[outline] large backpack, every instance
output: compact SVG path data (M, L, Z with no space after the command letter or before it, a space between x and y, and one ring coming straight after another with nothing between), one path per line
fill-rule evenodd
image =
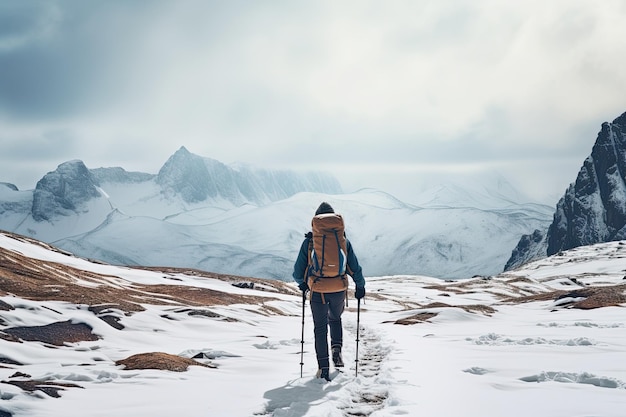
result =
M309 287L313 292L327 293L347 290L348 282L346 278L347 266L347 249L344 223L341 215L334 213L325 213L314 216L312 220L312 238L309 245L309 267L308 271Z

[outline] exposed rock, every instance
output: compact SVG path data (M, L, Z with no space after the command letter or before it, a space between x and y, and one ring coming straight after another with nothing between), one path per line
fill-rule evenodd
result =
M585 310L613 306L619 306L622 304L626 303L626 285L617 285L619 286L597 287L590 287L576 290L559 295L556 299L559 300L564 298L583 299L572 303L572 307Z
M156 175L140 172L129 172L120 167L112 167L110 168L101 168L91 169L90 171L99 184L108 183L106 182L115 183L128 184L145 182L154 179Z
M558 307L565 308L573 308L586 310L605 307L622 306L626 305L626 284L618 285L591 287L587 287L570 291L560 290L556 290L538 293L533 295L517 297L510 297L502 301L505 303L513 303L518 304L527 302L546 301L562 301L570 297L573 301L566 303L560 302Z
M216 366L212 365L208 365L189 358L186 358L161 352L152 352L150 353L146 353L133 355L125 359L116 361L116 365L124 366L126 370L135 370L148 369L165 370L177 372L183 372L187 370L189 366L199 366L213 368Z
M32 216L37 221L50 220L58 215L65 216L75 213L90 199L102 196L96 187L97 181L81 160L74 160L59 165L56 170L45 175L37 184L33 195Z
M574 184L572 184L558 204L554 219L548 231L547 256L576 247L626 238L626 112L611 123L604 123L591 154L585 161Z
M29 378L33 377L31 375L20 372L17 372L15 373L8 378Z
M422 309L460 308L469 313L480 313L489 316L497 311L494 308L486 305L451 305L440 302L435 302L423 306ZM409 325L425 322L437 316L438 312L424 311L395 321L394 324Z
M23 364L12 359L4 356L0 356L0 364L17 365L23 365Z
M536 230L531 234L527 235L523 235L517 245L513 250L511 256L505 266L504 271L512 270L528 262L546 257L547 249L546 231Z
M604 242L626 239L626 112L610 123L603 123L590 156L585 160L578 174L576 181L570 185L557 205L552 224L548 228L545 238L541 237L540 231L522 237L507 263L505 270L511 269L538 258L552 255L564 250Z
M181 147L175 154L171 156L158 173L156 181L161 187L166 196L180 195L185 202L195 203L211 199L222 199L237 205L248 203L262 204L290 197L298 192L307 191L311 192L340 193L341 188L337 180L329 175L315 172L306 174L302 174L289 171L273 171L243 167L233 168L213 159L203 157L190 153L185 147Z
M11 336L27 341L38 341L57 346L61 346L67 343L73 343L83 341L94 341L100 339L96 335L92 333L92 327L84 323L73 323L69 320L64 322L58 322L43 326L23 326L4 329L3 332Z
M210 197L216 198L219 193L215 183L219 181L224 182L228 179L228 174L225 166L215 165L223 168L214 172L214 178L211 177L203 158L190 153L185 147L181 147L175 154L171 156L161 169L156 178L156 182L161 185L165 195L174 195L179 194L184 201L191 203L203 201Z
M425 322L432 318L436 317L439 314L435 313L421 312L423 313L418 313L411 316L396 320L394 323L401 325L410 325Z
M65 388L84 388L78 385L70 383L63 383L51 381L37 380L11 380L7 381L1 381L1 383L10 384L16 386L25 391L30 392L40 391L53 398L59 398L60 396L59 392L65 390Z
M91 306L87 309L95 314L98 318L102 320L108 324L112 327L118 330L122 330L126 327L120 323L120 317L110 314L111 311L111 307L115 308L115 306L105 305L99 305L97 306Z

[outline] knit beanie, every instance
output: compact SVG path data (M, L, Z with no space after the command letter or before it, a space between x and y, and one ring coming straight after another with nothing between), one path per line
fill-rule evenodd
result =
M331 205L326 202L322 202L318 208L315 213L315 215L331 213L334 213L334 210Z

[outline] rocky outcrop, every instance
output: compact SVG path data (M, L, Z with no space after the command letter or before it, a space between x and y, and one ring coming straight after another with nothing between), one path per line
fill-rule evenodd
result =
M215 368L215 365L202 363L190 358L187 358L162 352L148 352L150 353L135 354L125 359L116 361L116 365L123 366L125 370L142 370L149 369L164 370L176 372L186 372L189 366L198 366L210 368Z
M585 161L575 182L571 185L558 203L553 222L548 231L547 256L551 255L559 251L596 243L625 239L626 237L626 112L611 123L604 123L590 155Z
M528 235L523 235L517 245L513 250L511 256L507 262L504 269L505 271L514 269L524 264L534 260L544 258L546 255L547 244L545 231L537 230Z
M576 181L570 185L557 205L552 222L543 239L541 230L530 235L523 236L508 262L505 270L511 269L538 257L550 256L563 250L598 243L626 239L626 112L611 123L603 123L590 156L585 160L578 174Z
M45 175L37 184L33 194L32 215L36 221L50 220L59 215L66 216L76 213L88 200L102 196L97 188L97 181L81 160L73 160L59 165L56 170Z

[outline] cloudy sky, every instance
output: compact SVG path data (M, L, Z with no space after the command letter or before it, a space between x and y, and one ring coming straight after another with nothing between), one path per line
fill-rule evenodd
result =
M226 162L243 162L263 167L324 169L336 174L347 190L368 185L386 189L406 199L419 190L424 180L435 176L464 177L477 172L500 172L533 197L554 205L590 152L602 122L611 121L626 111L626 3L619 0L571 0L325 1L210 1L200 0L154 1L6 0L0 3L0 180L31 190L42 176L64 161L81 158L90 168L120 166L128 170L155 173L181 145L196 154Z

